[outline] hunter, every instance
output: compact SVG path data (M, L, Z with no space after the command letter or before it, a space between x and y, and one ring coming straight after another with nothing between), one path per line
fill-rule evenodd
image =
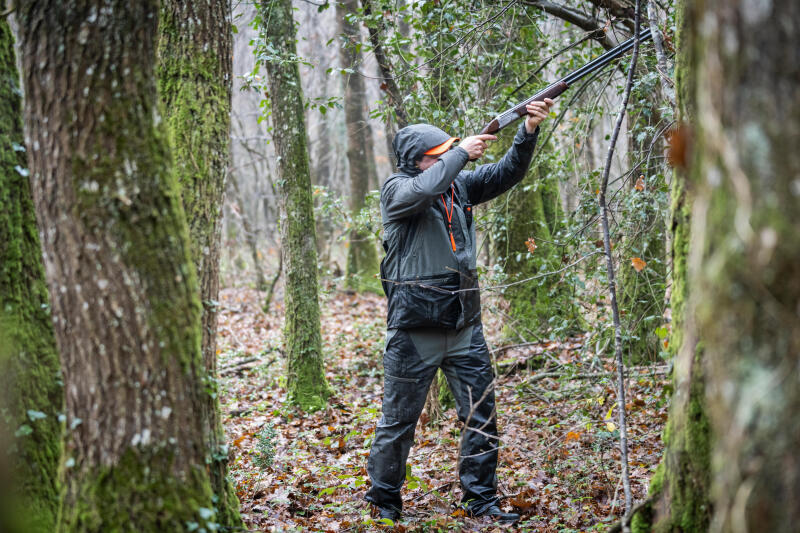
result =
M371 486L365 498L376 507L380 517L398 521L402 509L401 488L406 476L406 463L419 416L423 409L427 392L438 368L442 369L455 398L458 417L465 425L460 454L459 476L463 492L462 502L470 516L488 516L499 522L516 522L520 515L502 511L496 494L498 449L493 370L482 329L476 262L477 243L472 209L504 193L523 179L529 166L539 131L539 124L548 116L553 100L527 104L528 115L515 136L512 146L498 163L481 165L472 170L462 170L468 161L481 159L493 135L476 135L460 140L431 125L417 124L402 128L392 142L399 168L382 186L380 199L385 257L381 264L381 278L388 301L387 333L384 357L384 393L381 416L367 463Z

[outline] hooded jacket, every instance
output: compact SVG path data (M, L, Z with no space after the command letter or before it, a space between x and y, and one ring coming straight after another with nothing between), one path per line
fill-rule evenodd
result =
M441 155L436 163L423 172L416 165L426 151L448 140L450 136L438 128L423 123L402 128L394 137L393 146L398 163L398 172L390 176L382 186L380 202L383 227L383 246L386 253L380 267L383 287L388 299L387 327L405 329L423 327L459 329L478 323L480 319L480 304L476 266L477 243L473 218L473 206L491 200L509 189L522 180L529 166L539 131L528 134L523 123L514 138L513 144L498 163L482 165L471 171L462 170L468 160L468 153L462 148L456 147Z

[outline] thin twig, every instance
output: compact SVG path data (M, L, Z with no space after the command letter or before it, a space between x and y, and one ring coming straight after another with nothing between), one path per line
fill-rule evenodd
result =
M641 0L636 0L634 40L634 47L621 108L610 143L606 160L599 197L605 255L607 264L608 281L615 335L614 337L617 372L617 400L620 437L620 453L623 485L625 498L625 517L629 516L632 505L632 498L627 451L627 434L625 404L625 372L622 354L622 338L620 317L616 294L615 270L611 248L608 213L606 199L610 170L615 147L626 111L633 84L634 73L639 51L639 36Z

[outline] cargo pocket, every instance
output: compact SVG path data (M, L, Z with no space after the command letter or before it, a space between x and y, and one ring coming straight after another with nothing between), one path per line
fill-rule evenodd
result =
M415 424L417 419L418 413L423 408L419 401L420 393L420 378L402 377L384 373L384 392L383 415L388 423ZM423 403L426 395L421 394Z

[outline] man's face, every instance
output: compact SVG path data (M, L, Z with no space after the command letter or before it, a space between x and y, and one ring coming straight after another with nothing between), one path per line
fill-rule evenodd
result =
M418 161L417 165L420 170L424 171L429 168L438 161L439 156L423 155L422 159Z

